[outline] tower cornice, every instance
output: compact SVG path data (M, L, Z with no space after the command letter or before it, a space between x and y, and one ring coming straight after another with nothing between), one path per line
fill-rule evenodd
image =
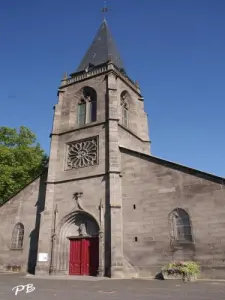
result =
M59 87L59 91L64 88L68 86L70 86L76 83L84 81L96 77L100 75L106 75L110 73L114 73L116 77L118 77L124 82L137 94L138 94L140 100L144 100L141 94L139 86L126 75L121 72L112 62L107 62L109 63L103 64L87 72L81 72L73 73L69 78L61 80L61 86Z

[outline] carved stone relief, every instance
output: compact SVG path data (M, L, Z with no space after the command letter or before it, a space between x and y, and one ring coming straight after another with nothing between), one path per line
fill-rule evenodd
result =
M71 143L68 145L67 160L67 169L69 169L76 168L74 169L81 168L96 165L98 164L98 139L97 137L93 137L93 138L80 141Z
M79 236L87 236L87 232L86 223L81 223L78 230L79 234Z

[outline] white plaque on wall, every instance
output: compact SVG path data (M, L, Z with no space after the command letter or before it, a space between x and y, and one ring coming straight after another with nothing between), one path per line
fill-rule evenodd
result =
M48 261L48 253L38 253L38 261L40 262L44 262Z

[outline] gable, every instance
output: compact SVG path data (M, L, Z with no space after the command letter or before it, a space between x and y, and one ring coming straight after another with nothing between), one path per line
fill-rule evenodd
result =
M38 196L40 192L42 195L44 190L45 192L45 182L47 178L47 174L48 168L46 167L45 171L39 175L18 191L13 195L4 203L0 206L0 213L6 209L6 211L9 206L17 207L21 201L21 200L25 198L27 202L28 201L32 201L33 198L38 200Z
M156 166L154 167L156 168L160 168L160 166L163 167L169 171L170 170L178 171L184 174L191 175L193 178L193 180L202 179L209 181L213 183L216 183L224 186L225 184L225 178L218 176L205 172L185 166L169 161L153 156L152 156L135 151L122 147L120 147L120 151L125 154L146 162L146 164L151 163Z

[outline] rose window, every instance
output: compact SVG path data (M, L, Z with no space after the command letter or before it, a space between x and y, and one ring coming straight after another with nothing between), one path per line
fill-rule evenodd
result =
M82 168L84 167L96 165L98 163L97 138L94 138L90 140L81 141L71 144L68 147L68 152L67 165L69 169L76 168Z

